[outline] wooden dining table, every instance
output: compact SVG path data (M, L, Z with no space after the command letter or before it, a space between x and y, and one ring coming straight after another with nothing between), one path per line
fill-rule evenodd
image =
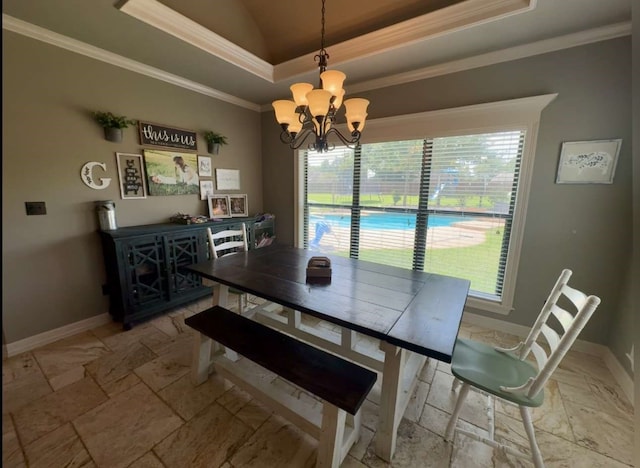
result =
M255 318L308 342L380 372L382 376L379 404L379 418L375 438L375 454L389 462L394 454L398 427L427 357L450 363L470 284L468 280L406 269L338 256L329 255L331 266L331 279L307 280L307 263L316 252L278 244L188 266L187 270L214 281L213 304L226 307L229 286L265 299L265 305L251 312ZM302 315L308 315L331 323L341 331L338 339L305 327ZM358 333L380 340L378 353L359 347ZM209 365L205 357L200 356L201 362L194 362L194 373L199 373L199 380L206 379ZM272 313L271 305L280 307L281 314Z

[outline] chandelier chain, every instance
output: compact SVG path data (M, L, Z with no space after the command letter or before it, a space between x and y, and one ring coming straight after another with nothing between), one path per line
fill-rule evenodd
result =
M329 55L326 50L324 46L325 26L325 0L322 0L321 19L321 44L319 54L314 56L314 60L318 62L318 66L321 73L325 71L327 67L328 63Z

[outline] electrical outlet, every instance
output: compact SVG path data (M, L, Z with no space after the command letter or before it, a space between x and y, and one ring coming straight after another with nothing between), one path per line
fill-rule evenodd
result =
M29 215L45 215L47 214L46 210L46 206L45 202L25 202L26 214Z

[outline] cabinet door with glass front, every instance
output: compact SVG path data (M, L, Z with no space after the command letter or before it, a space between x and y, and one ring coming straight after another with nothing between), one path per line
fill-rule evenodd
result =
M146 236L146 237L125 241L122 245L121 254L124 258L121 264L123 269L122 276L126 282L126 288L123 292L123 302L127 304L126 310L133 312L145 309L166 300L167 296L166 269L166 264L164 252L163 237L159 236Z
M166 257L168 276L168 289L169 299L190 290L196 289L202 286L201 278L197 275L191 272L185 271L184 267L197 263L206 259L206 245L204 232L202 230L196 231L192 230L185 232L167 235L166 238Z

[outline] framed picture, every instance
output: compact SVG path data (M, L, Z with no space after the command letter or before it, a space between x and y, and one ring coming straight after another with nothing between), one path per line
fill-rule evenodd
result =
M145 189L145 175L142 156L138 154L116 153L116 157L118 172L120 187L121 199L144 199L148 197Z
M198 165L198 175L201 177L212 177L212 166L211 157L197 155Z
M200 199L203 200L208 200L209 196L214 194L213 181L211 180L200 180Z
M216 186L217 190L240 190L240 171L231 169L216 169Z
M149 194L153 196L181 195L194 194L200 194L199 177L197 173L197 158L196 154L186 153L171 151L144 149L144 159L147 176Z
M230 210L229 197L226 195L215 194L208 197L208 201L209 215L210 218L227 218L231 217Z
M582 184L589 183L612 184L618 157L622 143L621 139L607 140L563 142L558 168L556 183L561 184Z
M247 194L235 194L233 195L229 195L230 207L231 217L248 217L248 213Z

